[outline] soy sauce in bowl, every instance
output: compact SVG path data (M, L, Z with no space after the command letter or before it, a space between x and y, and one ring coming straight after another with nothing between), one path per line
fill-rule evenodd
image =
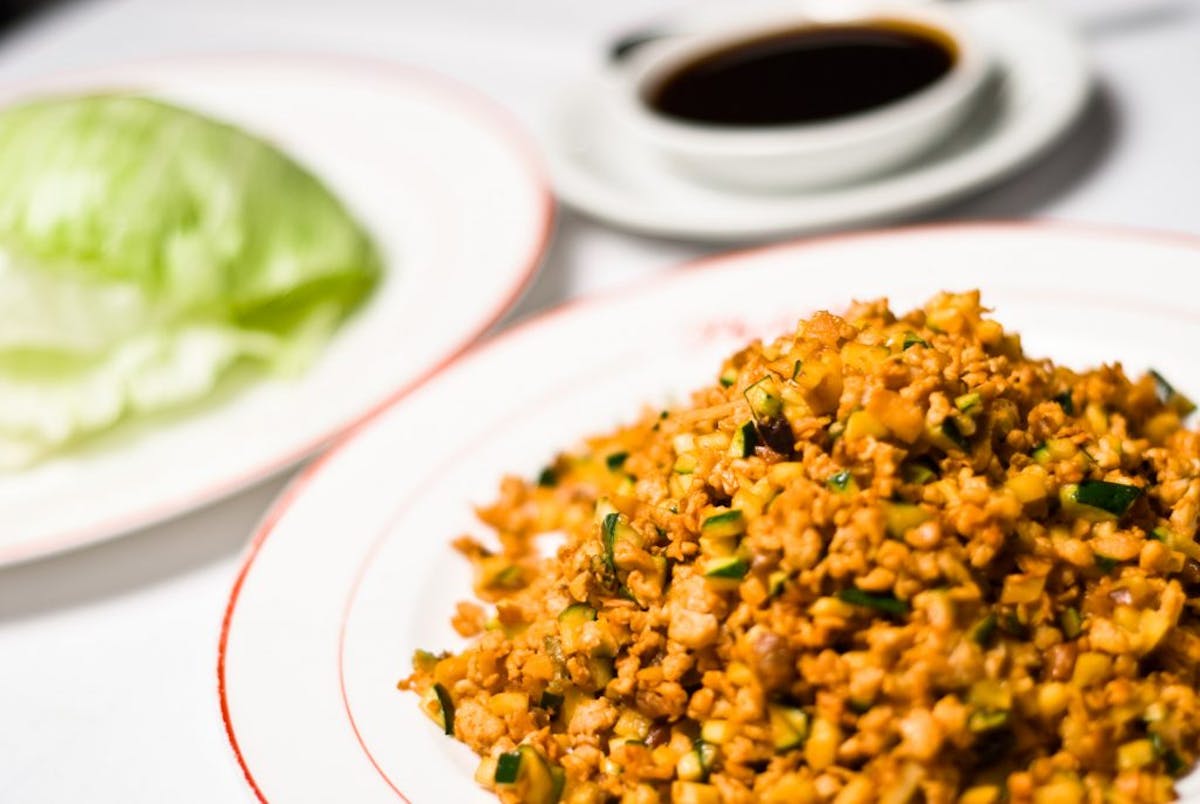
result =
M775 32L731 44L696 57L660 79L644 99L651 109L668 118L711 126L737 128L780 127L833 121L874 110L915 95L939 81L956 65L955 42L942 32L912 24L882 20L852 24L813 26Z

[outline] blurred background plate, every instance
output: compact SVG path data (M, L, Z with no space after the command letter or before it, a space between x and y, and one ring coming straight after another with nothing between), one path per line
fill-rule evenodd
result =
M913 217L980 190L1027 165L1068 130L1084 108L1092 85L1091 65L1078 35L1069 21L1045 4L1007 0L976 0L947 7L975 31L994 59L994 72L969 118L949 139L917 161L880 176L822 190L761 193L705 186L676 173L627 129L609 107L621 77L614 68L596 73L563 93L543 133L552 180L565 203L590 216L623 229L648 234L714 242L750 241L867 225ZM677 22L684 30L690 28L686 13Z
M456 649L464 643L449 625L456 601L472 598L471 567L449 544L463 532L490 537L473 508L495 499L501 477L514 472L533 478L564 447L714 380L722 358L755 337L769 338L795 328L796 318L822 308L841 312L851 301L888 296L897 311L916 307L941 290L980 288L997 321L1021 334L1026 351L1079 367L1121 360L1132 373L1155 366L1194 397L1200 386L1193 345L1200 336L1200 240L1067 226L962 225L917 228L783 244L706 260L655 280L558 309L514 328L462 359L347 439L291 485L269 513L250 548L226 609L218 668L225 728L247 778L263 801L445 802L485 804L496 799L472 781L477 759L465 745L444 737L419 709L417 696L397 691L396 682L409 673L414 649ZM470 398L471 417L452 419L442 414ZM1104 283L1096 277L1124 275L1137 265L1137 282ZM1183 784L1182 794L1195 796L1200 777Z
M108 538L200 506L293 465L412 386L461 351L513 306L535 272L551 231L553 203L530 145L504 114L471 91L437 76L387 63L353 58L239 55L158 60L78 74L0 90L3 103L48 92L125 89L167 99L230 121L275 143L312 170L343 199L376 239L385 258L385 279L363 308L344 324L302 377L255 382L195 409L120 429L26 472L0 475L0 566Z

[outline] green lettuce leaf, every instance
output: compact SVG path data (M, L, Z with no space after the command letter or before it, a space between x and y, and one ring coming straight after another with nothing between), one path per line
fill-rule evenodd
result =
M248 364L263 370L300 370L338 324L371 290L381 271L376 247L342 204L313 176L274 147L238 129L164 103L132 96L105 95L40 101L0 111L0 468L25 465L124 419L186 405L210 395L237 365Z

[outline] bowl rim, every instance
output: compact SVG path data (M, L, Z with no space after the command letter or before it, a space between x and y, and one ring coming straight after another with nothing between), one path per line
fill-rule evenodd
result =
M849 3L834 16L814 16L801 9L748 17L726 29L682 35L641 47L632 57L617 88L620 112L645 136L665 150L735 156L750 155L807 154L841 150L894 136L905 130L921 127L932 119L953 117L949 112L970 102L986 82L992 63L986 48L970 27L954 15L933 7L882 2L861 4ZM931 84L907 96L875 108L830 120L781 126L720 126L670 117L655 110L646 99L651 90L678 67L713 52L778 33L806 28L882 22L931 29L945 36L955 46L955 59L950 69Z

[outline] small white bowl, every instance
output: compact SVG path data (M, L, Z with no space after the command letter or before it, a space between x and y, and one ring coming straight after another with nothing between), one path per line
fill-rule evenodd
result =
M983 45L955 15L930 5L846 2L819 16L791 11L762 16L714 31L683 35L641 47L634 53L619 87L616 108L636 133L676 167L704 182L758 191L782 191L845 184L893 169L937 145L965 118L988 75L989 59ZM650 100L663 81L679 69L717 51L779 33L823 25L890 24L934 31L953 44L954 60L948 72L924 89L881 107L834 120L785 126L743 127L707 125L669 117L650 107Z

